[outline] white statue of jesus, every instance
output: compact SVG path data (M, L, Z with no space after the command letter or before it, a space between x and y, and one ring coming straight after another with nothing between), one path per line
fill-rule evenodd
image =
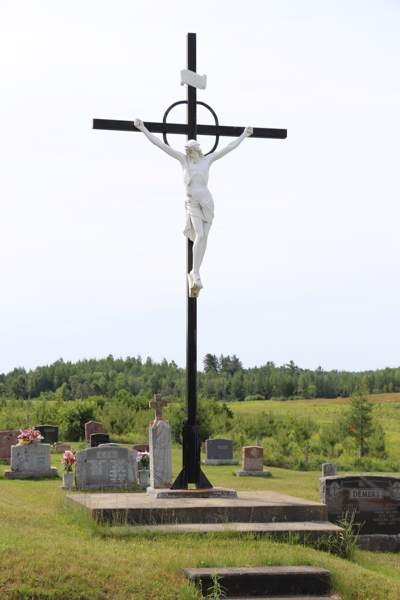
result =
M244 139L253 134L253 127L247 127L239 137L221 150L204 156L198 142L194 140L187 141L184 146L186 154L175 150L151 134L140 119L136 119L134 123L135 127L144 133L150 141L172 157L179 161L183 170L183 178L186 195L185 203L186 213L186 225L183 233L193 242L193 267L188 275L189 297L197 297L202 287L200 276L200 269L206 249L208 236L214 216L214 202L208 187L209 170L212 163L221 158L239 146Z

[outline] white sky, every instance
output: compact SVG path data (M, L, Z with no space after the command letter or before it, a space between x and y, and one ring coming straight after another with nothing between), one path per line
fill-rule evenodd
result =
M399 165L400 135L400 3L396 0L217 0L189 1L0 0L0 245L1 267L0 320L0 374L20 365L30 369L63 358L67 360L107 356L149 356L185 364L185 280L184 195L179 163L162 153L139 134L91 130L92 118L160 121L168 105L187 96L178 72L186 66L186 32L197 32L197 71L208 76L208 87L197 98L211 105L224 125L288 128L287 140L246 140L236 151L212 166L209 184L217 209L202 270L203 289L198 302L198 366L206 352L239 355L245 367L292 360L304 368L360 370L399 366L400 310L399 247L400 188ZM170 143L182 150L184 136L170 136ZM198 138L206 152L211 146L213 138ZM170 120L181 121L186 114L176 109ZM199 123L210 117L199 109ZM231 141L221 137L221 146Z

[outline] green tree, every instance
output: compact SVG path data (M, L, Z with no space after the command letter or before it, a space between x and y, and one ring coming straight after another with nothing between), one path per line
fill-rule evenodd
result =
M209 353L204 356L203 360L203 364L204 372L206 373L214 371L217 372L218 370L219 364L217 356Z
M347 415L348 431L350 436L355 438L358 443L360 451L360 457L363 457L365 452L365 442L368 437L370 437L373 431L373 417L372 413L373 407L367 395L360 392L356 392L350 398L350 409Z
M77 441L84 438L84 427L86 422L94 419L95 403L91 402L86 402L79 400L72 402L68 402L66 406L61 410L63 436L69 441Z

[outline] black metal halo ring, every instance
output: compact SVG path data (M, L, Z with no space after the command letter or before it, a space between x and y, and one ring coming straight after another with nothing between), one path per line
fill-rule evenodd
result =
M178 105L182 104L186 104L188 103L187 99L182 101L179 101L172 104L166 111L163 117L163 124L166 124L166 120L168 115L172 108ZM196 104L199 104L207 108L211 112L215 120L215 124L218 128L219 124L218 118L215 112L210 106L205 103L200 101L196 101ZM213 147L210 152L208 152L205 156L214 152L218 146L219 140L219 135L216 135L216 139ZM167 138L167 135L164 131L163 136L163 140L165 144L169 145Z

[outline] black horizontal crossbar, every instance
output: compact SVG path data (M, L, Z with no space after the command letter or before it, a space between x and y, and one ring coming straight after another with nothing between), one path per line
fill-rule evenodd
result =
M240 136L243 132L245 127L206 125L199 124L197 127L197 134L202 135L236 137ZM140 132L135 126L133 121L125 121L98 119L93 119L93 129ZM188 126L187 124L143 122L147 129L152 133L181 134L188 134ZM253 138L262 138L285 139L287 136L287 129L253 128Z

